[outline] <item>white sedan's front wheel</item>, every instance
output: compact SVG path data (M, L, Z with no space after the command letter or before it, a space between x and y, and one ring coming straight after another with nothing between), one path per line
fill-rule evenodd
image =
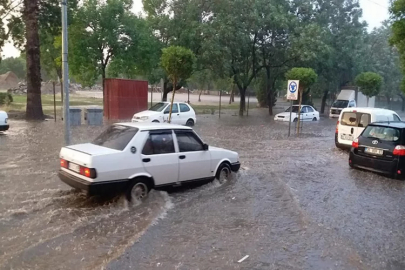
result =
M230 167L227 163L223 163L219 168L216 175L217 180L222 184L228 182L231 178L231 169Z

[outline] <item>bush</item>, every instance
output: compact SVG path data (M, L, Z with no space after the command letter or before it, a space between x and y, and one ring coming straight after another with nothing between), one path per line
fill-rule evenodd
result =
M0 93L0 105L8 105L13 102L13 98L11 94L7 93Z

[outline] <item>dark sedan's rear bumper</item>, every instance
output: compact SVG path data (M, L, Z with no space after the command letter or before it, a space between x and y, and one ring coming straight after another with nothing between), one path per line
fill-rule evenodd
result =
M402 158L395 158L392 160L387 160L374 158L361 155L355 153L353 149L351 149L350 154L349 160L349 164L353 167L357 168L371 171L382 174L388 175L394 177L398 177L402 178L405 173L405 160Z
M63 182L76 189L84 190L89 196L96 195L109 194L123 191L128 184L128 180L100 181L102 182L90 182L82 179L64 171L60 170L58 174L59 177Z
M232 163L231 165L231 169L234 173L235 172L239 171L241 165L240 162L235 162L237 163Z
M7 131L9 129L9 125L0 125L0 131Z

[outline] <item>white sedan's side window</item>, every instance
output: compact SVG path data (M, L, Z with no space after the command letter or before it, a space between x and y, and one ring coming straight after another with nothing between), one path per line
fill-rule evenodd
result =
M203 144L197 138L194 134L193 132L176 132L176 135L179 147L179 151L182 152L204 151Z
M187 104L181 103L180 104L180 112L189 112L190 110L189 106Z
M313 110L312 107L307 106L306 108L307 108L308 113L311 113L315 111Z
M175 153L175 151L172 133L151 133L145 144L143 149L142 154L147 155L167 154L171 153Z
M393 114L393 117L394 121L401 121L401 119L395 114Z

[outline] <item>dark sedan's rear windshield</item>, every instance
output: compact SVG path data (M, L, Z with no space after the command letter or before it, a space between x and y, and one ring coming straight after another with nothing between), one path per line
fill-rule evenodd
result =
M93 144L121 151L124 150L130 141L138 131L138 129L134 127L125 126L121 125L112 125L95 139L92 143Z
M363 137L370 138L375 138L384 141L394 142L399 140L400 136L400 130L396 128L391 127L377 126L368 126L364 131L362 135Z

